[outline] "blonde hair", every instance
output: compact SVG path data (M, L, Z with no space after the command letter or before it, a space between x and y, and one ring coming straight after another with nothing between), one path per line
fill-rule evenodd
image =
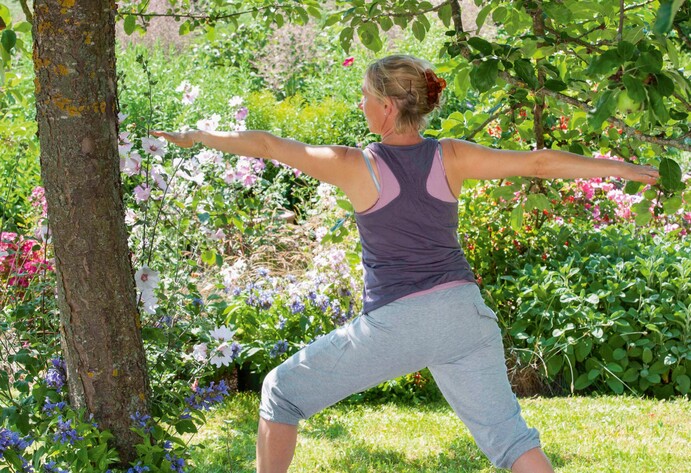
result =
M399 113L394 124L395 132L401 133L411 129L419 131L427 127L427 116L440 105L441 92L446 85L444 79L438 78L432 70L432 65L427 61L407 55L392 55L376 61L369 65L365 73L364 88L378 99L383 101L387 97L391 99L396 103Z

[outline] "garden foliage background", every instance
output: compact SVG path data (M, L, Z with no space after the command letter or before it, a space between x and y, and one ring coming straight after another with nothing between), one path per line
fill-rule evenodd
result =
M520 394L611 392L660 397L688 396L691 386L691 196L685 184L688 171L689 50L666 38L657 43L635 25L625 31L625 45L602 52L579 77L562 56L539 55L538 39L525 34L517 51L508 51L500 42L526 27L513 9L495 1L479 10L477 26L494 19L491 34L459 42L450 41L451 13L442 8L410 30L397 28L376 17L377 34L355 23L356 9L324 29L312 23L275 30L276 18L266 22L251 19L206 28L188 19L179 25L181 32L201 32L179 44L143 43L123 37L119 53L120 150L124 200L153 393L151 417L132 412L133 425L142 438L139 461L128 471L182 471L189 448L184 436L196 432L206 410L238 386L248 386L306 344L358 315L361 271L352 208L339 191L276 163L199 149L180 150L148 138L148 130L193 127L211 130L261 129L306 142L362 146L373 140L357 107L362 74L370 60L395 51L431 58L450 85L442 108L425 133L437 137L461 137L491 146L519 149L547 146L612 159L663 165L663 183L648 190L616 180L544 181L518 178L496 182L467 182L461 197L459 236L485 297L500 316L513 383ZM29 28L16 4L0 5L0 15L15 37L3 33L3 76L0 82L0 307L0 471L19 471L30 466L56 472L77 464L80 471L104 471L117 460L105 433L82 412L72 410L62 389L66 374L61 360L50 232L39 172ZM349 401L401 399L416 402L440 396L427 371L390 381ZM620 74L617 87L607 86L590 112L527 90L541 88L559 93L567 86L594 90L612 80L611 73ZM665 132L683 146L675 147L661 140L641 141L631 127L648 132ZM122 14L125 32L141 30L138 16ZM524 88L500 77L511 72ZM649 28L656 20L653 14L640 20ZM544 138L535 142L536 122ZM643 87L643 74L655 79ZM662 100L677 95L677 103Z

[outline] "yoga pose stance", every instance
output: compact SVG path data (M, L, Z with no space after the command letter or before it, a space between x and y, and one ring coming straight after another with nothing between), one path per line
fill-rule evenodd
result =
M445 82L432 71L430 63L410 56L389 56L370 64L363 79L361 108L371 132L381 136L381 142L370 144L364 151L354 147L309 145L261 131L227 132L192 131L151 133L184 148L198 143L231 154L278 160L317 179L338 186L352 202L361 239L364 274L363 313L352 322L311 343L268 374L263 384L257 446L257 469L259 473L286 473L294 455L298 422L348 396L390 379L428 367L447 401L469 429L479 447L496 466L519 472L537 473L554 471L541 449L537 430L527 427L508 380L501 335L494 312L486 306L457 238L458 212L457 197L465 179L495 179L519 176L546 178L585 178L614 176L653 185L659 177L656 169L612 160L587 158L565 152L546 150L527 152L495 150L457 139L434 140L420 136L427 115L437 107Z

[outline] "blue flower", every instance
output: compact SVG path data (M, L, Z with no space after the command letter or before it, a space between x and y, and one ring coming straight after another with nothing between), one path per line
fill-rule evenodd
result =
M265 268L261 267L257 269L257 273L260 277L264 277L268 276L269 272L269 270Z
M209 410L214 405L222 402L224 397L229 394L227 385L223 379L217 384L211 382L209 386L205 388L199 388L184 400L191 408L201 410Z
M69 473L68 471L57 467L57 463L54 461L50 461L43 466L43 469L44 473Z
M55 403L51 403L49 399L46 399L45 403L42 409L43 412L47 414L52 416L61 411L66 407L66 402L62 401Z
M66 381L66 367L64 361L60 358L55 358L50 360L52 367L48 369L48 371L45 377L45 381L48 387L55 389L59 392Z
M314 303L322 312L326 312L328 308L331 301L330 301L329 297L323 294L318 294L315 299Z
M151 470L150 469L150 468L146 466L142 466L141 463L137 463L136 465L131 468L128 469L126 473L143 473Z
M5 428L0 428L0 458L3 458L3 453L7 450L12 449L18 453L21 452L32 444L33 440L30 436L22 437L18 433Z
M293 314L297 314L302 313L305 309L305 305L301 298L295 297L292 301L290 307L291 311Z
M287 319L282 316L279 316L279 318L278 322L276 326L277 329L280 330L284 329L287 321Z
M271 358L275 358L287 352L289 346L287 342L288 341L282 340L278 342L277 342L271 350L270 352L270 356Z
M154 429L152 427L148 426L151 416L146 414L142 414L137 410L135 413L130 415L130 419L135 423L136 423L138 427L143 429L145 433L146 432L150 432Z
M69 444L73 445L75 441L82 440L84 437L79 436L76 429L72 428L72 420L70 419L63 421L62 416L58 416L57 430L53 437L54 442L59 442L63 444L69 443Z

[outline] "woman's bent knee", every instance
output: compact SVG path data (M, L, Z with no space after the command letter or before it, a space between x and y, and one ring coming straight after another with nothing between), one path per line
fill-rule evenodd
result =
M283 424L297 425L301 419L305 418L302 410L289 399L290 388L281 381L280 366L271 371L263 381L261 399L259 412L261 417L266 420Z

